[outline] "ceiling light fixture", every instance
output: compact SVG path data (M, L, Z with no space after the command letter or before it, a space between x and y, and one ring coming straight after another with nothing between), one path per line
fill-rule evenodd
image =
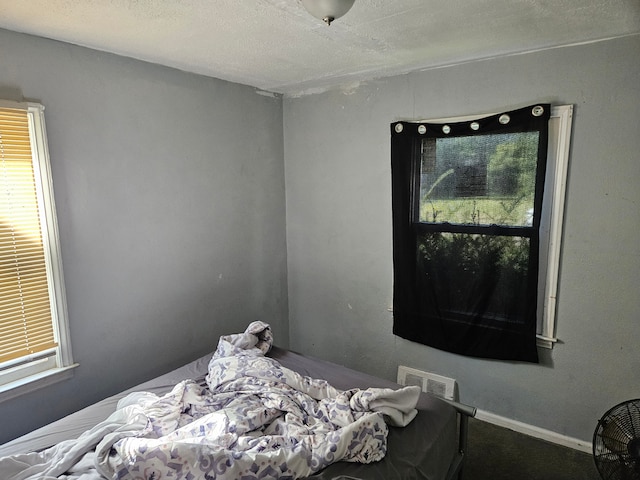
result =
M302 3L306 10L313 16L323 21L328 25L329 25L336 19L341 17L349 11L353 5L355 0L302 0Z

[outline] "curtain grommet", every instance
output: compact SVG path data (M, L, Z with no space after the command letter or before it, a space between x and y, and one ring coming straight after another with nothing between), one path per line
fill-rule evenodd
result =
M544 107L543 107L539 105L532 108L532 115L536 117L543 115L544 111Z

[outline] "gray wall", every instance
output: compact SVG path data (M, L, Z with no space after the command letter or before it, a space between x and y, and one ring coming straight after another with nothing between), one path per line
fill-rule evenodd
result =
M288 342L282 114L282 98L259 95L251 88L0 29L0 98L38 101L44 103L60 232L74 359L80 364L72 379L0 404L0 443L115 392L173 368L214 349L219 335L243 330L250 321L260 319L271 323L280 345Z
M640 242L637 235L640 228L640 36L476 62L384 79L325 93L284 100L284 117L290 335L292 348L394 379L398 363L453 377L459 381L461 400L493 413L571 437L590 441L598 417L616 402L640 396ZM424 119L507 110L537 102L575 105L558 304L557 336L562 342L537 365L481 360L454 355L400 339L392 334L392 314L388 312L392 296L392 252L389 123L399 119Z

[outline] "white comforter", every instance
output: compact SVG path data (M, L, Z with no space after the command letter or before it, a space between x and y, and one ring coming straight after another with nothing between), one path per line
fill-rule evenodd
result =
M0 458L0 478L7 480L45 479L92 480L100 478L131 480L286 479L303 478L339 460L367 463L380 460L386 453L387 424L404 426L413 419L419 392L418 387L408 387L398 390L378 389L339 391L324 381L301 376L263 355L270 349L272 341L269 325L255 321L241 334L222 337L210 363L205 386L186 380L176 385L171 392L161 397L143 392L132 394L121 400L115 413L76 440L64 442L42 452Z

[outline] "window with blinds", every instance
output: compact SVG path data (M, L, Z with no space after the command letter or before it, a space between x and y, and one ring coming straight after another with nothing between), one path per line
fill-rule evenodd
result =
M71 364L66 323L64 292L44 127L43 109L41 105L0 102L0 393L22 386L30 381L64 369Z

